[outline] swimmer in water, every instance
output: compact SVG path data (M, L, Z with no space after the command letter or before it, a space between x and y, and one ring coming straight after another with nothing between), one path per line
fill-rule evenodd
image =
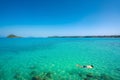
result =
M82 68L86 68L91 69L95 67L92 65L85 65L81 66L80 64L76 64L76 67Z

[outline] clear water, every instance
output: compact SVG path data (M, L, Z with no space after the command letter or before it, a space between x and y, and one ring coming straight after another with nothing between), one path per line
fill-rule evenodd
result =
M13 39L1 38L0 41L0 80L120 80L120 38L117 39L113 38L106 39L104 38L54 38L29 38ZM91 69L81 68L76 67L76 64L85 65L92 65L95 67Z

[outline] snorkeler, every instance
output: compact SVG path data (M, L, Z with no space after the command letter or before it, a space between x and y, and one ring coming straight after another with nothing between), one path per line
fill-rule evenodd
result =
M85 65L81 66L80 64L76 64L76 67L82 68L86 68L91 69L95 67L92 65Z

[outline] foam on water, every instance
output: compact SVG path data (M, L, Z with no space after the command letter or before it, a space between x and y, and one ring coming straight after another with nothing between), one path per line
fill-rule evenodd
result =
M120 80L120 39L112 39L86 38L39 38L33 39L35 38L30 38L24 39L0 39L0 80ZM94 69L90 69L80 68L76 67L76 64L85 65L94 65Z

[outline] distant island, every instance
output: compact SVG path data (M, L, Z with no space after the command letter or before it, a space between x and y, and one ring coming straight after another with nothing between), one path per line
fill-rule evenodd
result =
M8 38L23 38L21 36L17 36L13 34L11 34L6 37Z
M101 36L97 35L99 36L50 36L47 38L120 38L120 35L102 35L104 36L100 35Z

